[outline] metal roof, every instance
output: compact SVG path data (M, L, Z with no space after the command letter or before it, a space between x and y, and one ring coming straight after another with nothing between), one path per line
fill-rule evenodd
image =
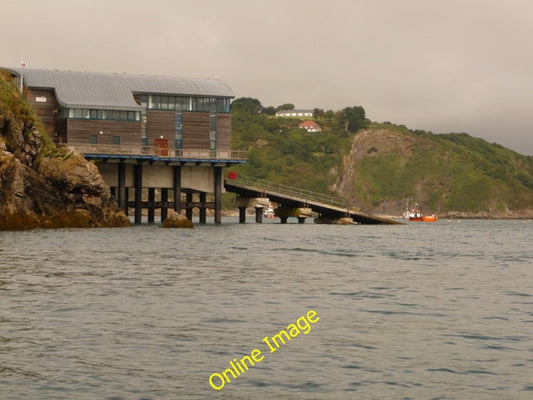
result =
M234 97L233 91L227 84L217 79L197 78L183 78L142 75L84 72L37 69L24 69L24 84L31 88L45 88L54 89L58 102L65 107L82 108L129 109L127 110L141 109L134 99L133 94L138 93L183 96L218 97ZM19 68L9 70L19 77L21 72Z

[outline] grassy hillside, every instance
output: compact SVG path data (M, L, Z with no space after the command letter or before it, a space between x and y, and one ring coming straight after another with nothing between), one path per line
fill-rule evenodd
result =
M519 154L503 147L463 133L435 134L422 131L412 131L403 126L388 124L373 124L352 134L347 132L333 119L317 119L324 131L319 133L308 133L296 127L301 120L249 113L233 112L233 148L249 149L249 164L232 169L239 173L320 192L340 195L348 200L351 205L367 211L397 214L404 209L407 201L418 201L426 211L443 214L452 211L473 213L481 211L494 215L505 215L509 210L518 211L533 209L533 158Z

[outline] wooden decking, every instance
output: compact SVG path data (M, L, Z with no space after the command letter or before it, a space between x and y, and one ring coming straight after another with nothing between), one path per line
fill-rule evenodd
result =
M354 222L361 224L387 224L392 225L403 224L400 222L348 209L344 199L338 197L326 195L306 190L285 185L278 184L254 178L240 176L238 179L226 179L224 183L225 189L230 192L236 193L241 197L258 198L267 197L271 201L287 207L302 208L309 208L320 215L321 217L334 219L347 217L352 218Z

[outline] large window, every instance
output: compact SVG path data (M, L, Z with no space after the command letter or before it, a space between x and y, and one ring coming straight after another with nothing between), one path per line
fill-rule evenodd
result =
M110 120L133 121L140 121L141 115L139 111L123 110L88 109L86 108L61 108L58 117L68 119L79 119L102 120Z
M185 111L191 111L221 113L230 113L230 98L200 97L175 96L167 95L143 95L141 98L141 105L147 109L156 110L170 110L178 112Z

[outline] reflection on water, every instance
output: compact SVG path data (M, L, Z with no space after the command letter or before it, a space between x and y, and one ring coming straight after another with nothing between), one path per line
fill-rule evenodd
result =
M162 230L153 225L122 229L88 229L21 232L0 232L0 292L2 308L0 315L0 398L5 399L348 399L354 398L527 399L532 397L531 367L533 360L533 253L529 250L533 223L518 221L458 221L400 226L336 226L304 224L238 224L232 218L219 226L210 224L190 230ZM306 336L302 334L272 353L261 339L278 333L310 310L316 310L321 319ZM209 386L209 376L228 367L228 361L250 354L253 349L261 350L266 358L216 392Z

